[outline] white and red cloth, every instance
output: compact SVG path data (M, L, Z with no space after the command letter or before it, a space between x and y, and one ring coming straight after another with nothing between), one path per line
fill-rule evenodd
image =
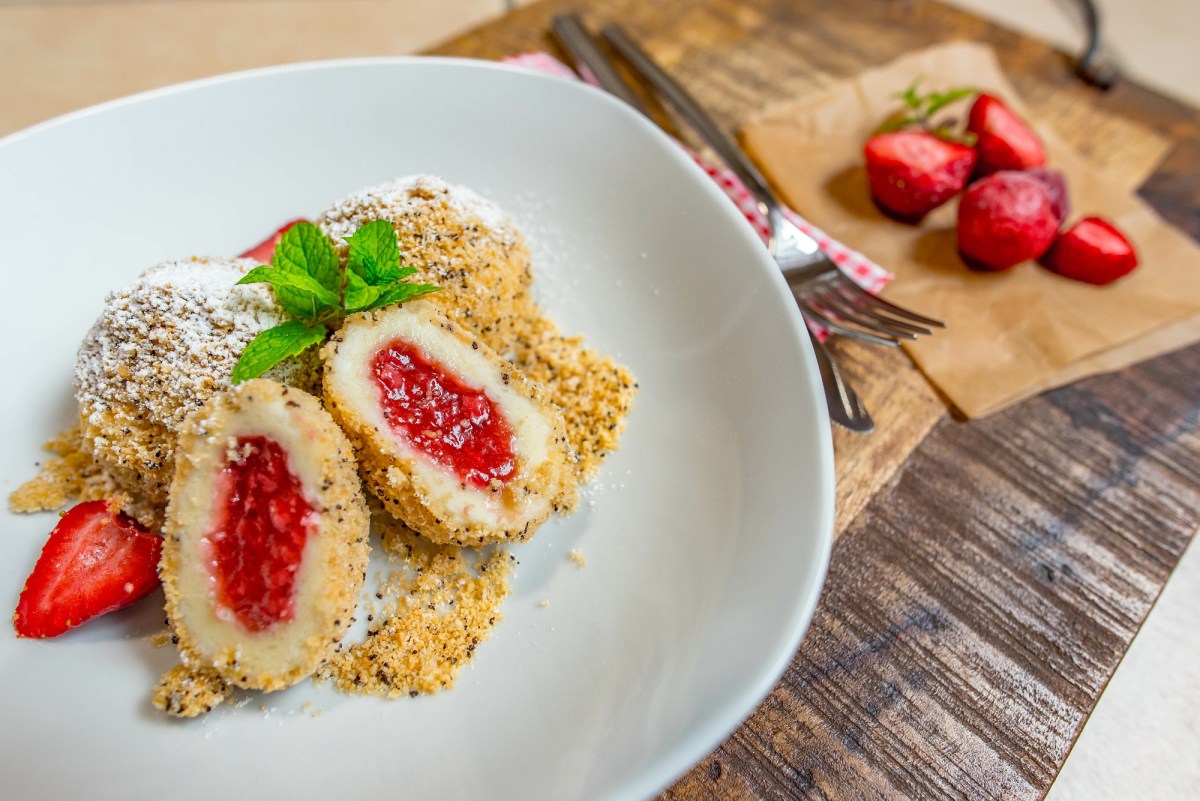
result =
M800 229L817 241L818 245L841 269L861 286L871 292L878 292L893 278L892 274L858 252L837 241L790 209L785 208L785 213ZM691 157L721 188L766 243L769 236L767 222L753 197L738 177L723 164L711 161L684 146ZM544 52L531 52L507 58L505 62L565 78L576 80L581 77L557 59ZM583 73L582 78L589 83L596 84L589 74Z

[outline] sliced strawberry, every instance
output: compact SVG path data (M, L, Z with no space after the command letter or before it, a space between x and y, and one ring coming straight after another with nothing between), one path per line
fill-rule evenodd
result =
M966 184L977 157L971 147L918 130L903 130L874 136L864 146L868 180L873 198L883 212L905 222L915 222L959 193Z
M1086 217L1058 237L1051 247L1038 262L1054 272L1069 278L1097 285L1107 284L1129 273L1138 266L1138 258L1132 245L1122 232L1109 222L1099 217Z
M973 268L987 270L1003 270L1023 261L1041 256L1051 245L1058 229L1058 223L1049 194L1041 182L1025 173L1005 171L981 179L970 186L960 202L958 210L957 239L960 256Z
M275 249L285 232L298 223L306 221L301 218L292 220L286 223L267 239L241 254L238 258L248 258L264 264L269 264L273 256Z
M1065 176L1061 171L1049 168L1037 168L1026 171L1026 174L1042 183L1050 198L1052 209L1060 228L1070 214L1070 205Z
M42 638L56 636L93 618L124 607L153 591L159 584L157 569L162 539L145 529L127 515L110 512L107 500L79 503L64 514L53 530L21 594L13 619L17 636Z
M992 95L980 94L972 106L968 120L967 131L977 135L976 148L978 155L976 174L982 176L1003 170L1021 170L1044 166L1046 159L1044 147L1040 139L1025 122L1018 117L1001 101Z

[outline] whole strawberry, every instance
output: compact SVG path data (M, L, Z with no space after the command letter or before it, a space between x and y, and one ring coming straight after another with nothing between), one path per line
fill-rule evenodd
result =
M985 270L1005 270L1025 260L1035 259L1043 254L1054 240L1059 224L1052 201L1043 183L1023 172L1000 172L976 182L969 187L959 204L957 232L958 250L964 261L973 268Z
M1041 182L1046 189L1050 198L1053 210L1060 227L1069 215L1070 210L1069 196L1065 177L1061 171L1050 168L1036 168L1025 171L1027 175Z
M1041 264L1054 272L1069 278L1097 285L1108 284L1129 273L1138 266L1138 258L1131 243L1113 224L1099 217L1086 217L1058 237L1050 248L1039 260Z
M277 246L286 232L297 224L307 221L302 218L289 221L277 229L270 237L251 248L240 254L239 258L245 258L254 260L262 264L270 264Z
M867 175L872 196L876 203L886 214L905 222L915 222L959 193L970 177L976 158L974 150L966 145L945 139L923 130L902 130L876 135L868 140L864 148Z
M982 176L1005 170L1024 170L1043 166L1047 162L1043 143L1030 127L997 98L988 94L979 94L970 111L966 130L975 135L978 158L976 174Z

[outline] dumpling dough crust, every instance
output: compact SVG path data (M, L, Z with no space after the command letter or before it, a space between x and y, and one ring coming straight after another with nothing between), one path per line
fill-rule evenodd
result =
M417 302L352 316L321 350L324 367L324 397L326 406L354 445L364 483L383 502L390 513L433 542L474 547L489 543L525 541L555 511L573 509L576 500L578 480L561 412L546 399L544 391L475 336L428 303ZM521 407L529 416L538 418L530 429L539 432L540 442L524 442L516 435L517 474L501 488L469 489L408 447L400 446L381 418L374 386L364 393L362 385L369 381L363 357L391 339L397 322L392 315L424 317L424 324L441 330L430 336L444 342L443 332L457 343L463 367L504 377L503 387L482 386L518 431L513 407ZM349 349L363 350L351 359Z

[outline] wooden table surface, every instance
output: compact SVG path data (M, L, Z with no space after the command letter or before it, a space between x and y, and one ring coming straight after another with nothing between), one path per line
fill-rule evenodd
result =
M1041 798L1200 520L1200 346L1040 396L982 421L957 422L900 353L848 344L838 348L878 420L878 431L868 438L835 432L839 504L838 537L824 595L804 644L769 697L726 742L663 794L668 799L841 798ZM490 58L553 46L545 34L554 13L579 8L593 25L619 20L730 127L775 100L793 97L921 47L962 37L996 45L1004 68L1039 118L1111 171L1166 143L1166 156L1138 191L1169 220L1200 238L1200 113L1131 84L1101 95L1075 81L1067 59L1041 44L928 0L805 0L664 0L658 3L545 0L443 45L438 53Z

